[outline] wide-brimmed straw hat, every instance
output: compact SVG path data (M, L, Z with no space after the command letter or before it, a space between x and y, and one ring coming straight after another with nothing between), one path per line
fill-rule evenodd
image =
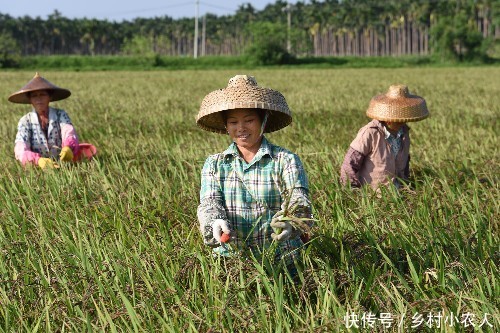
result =
M221 111L243 108L260 109L268 111L268 118L264 132L269 133L284 128L292 122L292 114L283 95L279 92L268 88L259 87L254 77L245 75L237 75L230 79L227 88L217 90L206 95L201 104L199 112L196 118L197 125L206 130L223 134L226 134L225 121Z
M45 90L51 91L51 101L56 101L64 99L70 96L71 92L67 89L61 88L53 84L39 75L38 71L33 78L23 87L18 91L10 95L8 99L10 102L24 104L31 104L28 94L29 93L34 91Z
M366 115L371 118L383 121L398 122L412 122L421 120L426 118L430 115L425 101L422 97L410 94L407 85L391 85L387 93L373 97L370 102Z

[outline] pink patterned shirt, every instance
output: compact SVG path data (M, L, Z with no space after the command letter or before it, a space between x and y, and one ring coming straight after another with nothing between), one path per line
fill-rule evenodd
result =
M72 149L73 153L77 153L79 143L77 135L69 117L64 110L49 107L49 122L47 136L43 131L39 122L38 116L34 108L32 111L21 118L18 124L18 129L15 141L15 156L22 164L31 163L37 164L40 157L46 157L58 159L61 148L68 146Z

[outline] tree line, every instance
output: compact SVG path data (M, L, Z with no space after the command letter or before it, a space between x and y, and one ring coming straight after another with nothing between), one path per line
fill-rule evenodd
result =
M440 57L467 60L486 56L488 48L497 43L500 35L500 0L333 0L298 2L287 10L287 1L278 0L258 11L249 3L241 5L233 15L218 15L207 14L199 19L198 55L235 55L250 54L260 61L281 62L293 56L333 56L344 55L367 56L412 54L433 54ZM174 19L168 16L149 18L137 18L131 21L124 20L120 22L85 18L69 19L56 10L45 19L30 16L16 17L0 13L0 67L9 65L8 61L15 62L16 57L34 55L117 55L121 54L150 55L191 56L194 50L194 18Z

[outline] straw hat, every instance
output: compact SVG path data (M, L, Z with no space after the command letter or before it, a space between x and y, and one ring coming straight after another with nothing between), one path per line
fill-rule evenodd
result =
M400 122L412 122L422 120L429 116L429 112L427 108L425 100L421 97L410 94L407 86L403 85L391 85L387 93L373 97L370 102L366 115L371 118L383 121Z
M280 92L267 88L259 87L254 77L245 75L237 75L230 79L227 88L216 90L206 95L201 104L199 112L196 118L197 125L206 130L223 134L226 134L225 122L221 111L243 108L261 109L269 111L267 123L264 132L269 133L284 128L292 122L292 115L284 97Z
M23 87L18 91L10 95L8 99L10 102L24 104L31 104L28 95L29 91L30 92L41 90L47 90L51 91L51 101L56 101L64 99L70 96L71 92L66 89L58 87L40 76L38 72L37 72L31 81L30 81Z

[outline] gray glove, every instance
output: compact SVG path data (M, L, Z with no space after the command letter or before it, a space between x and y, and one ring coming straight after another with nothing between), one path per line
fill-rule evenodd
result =
M274 215L271 221L270 225L274 231L271 235L272 239L279 242L285 241L297 237L300 233L291 223L290 221L285 219L283 211L280 211Z

